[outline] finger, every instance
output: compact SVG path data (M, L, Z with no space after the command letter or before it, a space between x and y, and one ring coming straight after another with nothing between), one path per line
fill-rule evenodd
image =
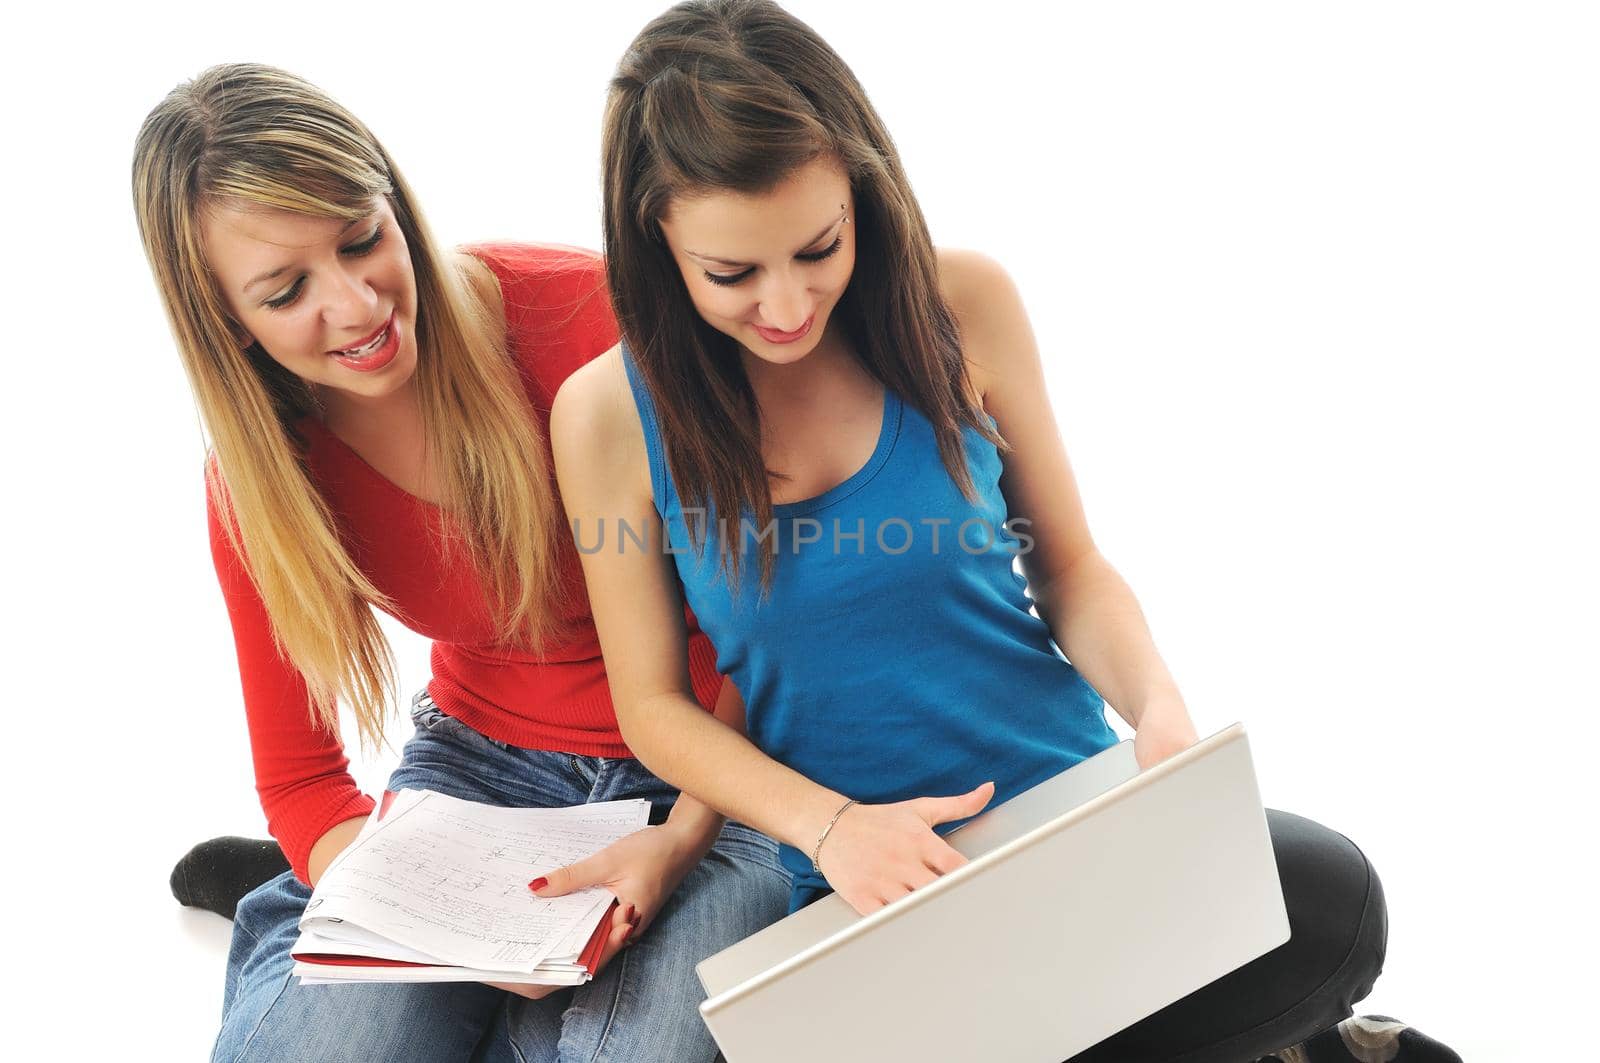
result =
M596 977L605 967L627 944L632 938L633 927L629 924L623 924L618 927L614 927L608 935L606 943L592 973Z
M542 898L554 898L585 888L604 883L609 877L609 863L594 856L571 865L553 870L529 883L529 889Z
M963 795L938 798L920 798L911 803L914 809L930 827L936 825L977 815L992 799L994 792L994 782L987 782Z
M945 842L928 855L925 864L938 875L944 875L954 871L968 863L968 859Z
M623 903L619 897L617 904L612 908L612 930L614 931L623 924L637 924L637 907L631 903Z
M642 935L652 922L656 912L653 906L648 909L643 903L635 904L631 903L624 906L625 912L622 922L632 925L632 930L628 939L629 943L635 941Z
M849 906L860 916L865 916L882 906L883 902L879 897L869 894L841 893Z

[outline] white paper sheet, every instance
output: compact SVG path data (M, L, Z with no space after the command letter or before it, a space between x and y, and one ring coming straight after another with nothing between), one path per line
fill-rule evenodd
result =
M557 809L505 809L468 802L427 791L405 791L398 795L381 821L369 820L359 841L339 857L320 880L299 927L335 936L342 920L443 963L486 970L532 972L545 958L567 959L573 937L586 942L595 913L608 905L612 895L598 887L545 901L526 889L529 880L581 859L647 825L649 805L643 800L601 803Z

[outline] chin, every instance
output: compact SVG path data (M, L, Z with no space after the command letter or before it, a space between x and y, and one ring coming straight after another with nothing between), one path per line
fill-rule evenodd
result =
M747 339L741 337L741 345L753 356L764 362L775 365L787 365L796 363L812 352L817 347L817 341L810 336L791 344L773 344L763 341L757 334Z

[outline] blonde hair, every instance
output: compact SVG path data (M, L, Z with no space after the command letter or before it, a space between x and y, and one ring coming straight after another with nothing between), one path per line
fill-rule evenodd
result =
M556 559L562 522L548 471L547 446L507 352L500 322L456 264L442 257L401 175L377 140L361 122L314 86L284 71L253 63L212 67L172 91L147 117L137 138L133 166L133 197L142 240L211 444L207 485L232 545L241 556L268 611L278 649L308 683L314 718L336 735L340 699L354 711L363 743L378 744L394 689L394 658L370 607L396 611L345 550L329 507L307 474L294 422L319 409L314 391L255 346L243 349L204 254L201 212L221 202L292 211L314 217L350 221L369 215L378 196L387 197L409 249L417 290L417 391L429 455L438 471L442 518L437 532L448 557L468 561L486 588L502 642L538 651L552 630L544 605L562 588Z

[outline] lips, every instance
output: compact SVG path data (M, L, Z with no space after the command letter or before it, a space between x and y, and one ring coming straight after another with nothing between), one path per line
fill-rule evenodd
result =
M393 311L386 324L361 344L330 352L330 356L341 366L360 373L375 373L389 366L394 360L400 348L401 324Z
M371 347L378 338L391 328L394 322L394 312L391 313L387 320L372 333L357 342L346 347L329 351L330 355L351 357L363 354L370 354L371 350L363 350Z
M789 332L772 329L757 325L752 326L763 339L772 344L784 344L794 342L802 338L808 334L813 324L815 315L813 313L799 329Z

